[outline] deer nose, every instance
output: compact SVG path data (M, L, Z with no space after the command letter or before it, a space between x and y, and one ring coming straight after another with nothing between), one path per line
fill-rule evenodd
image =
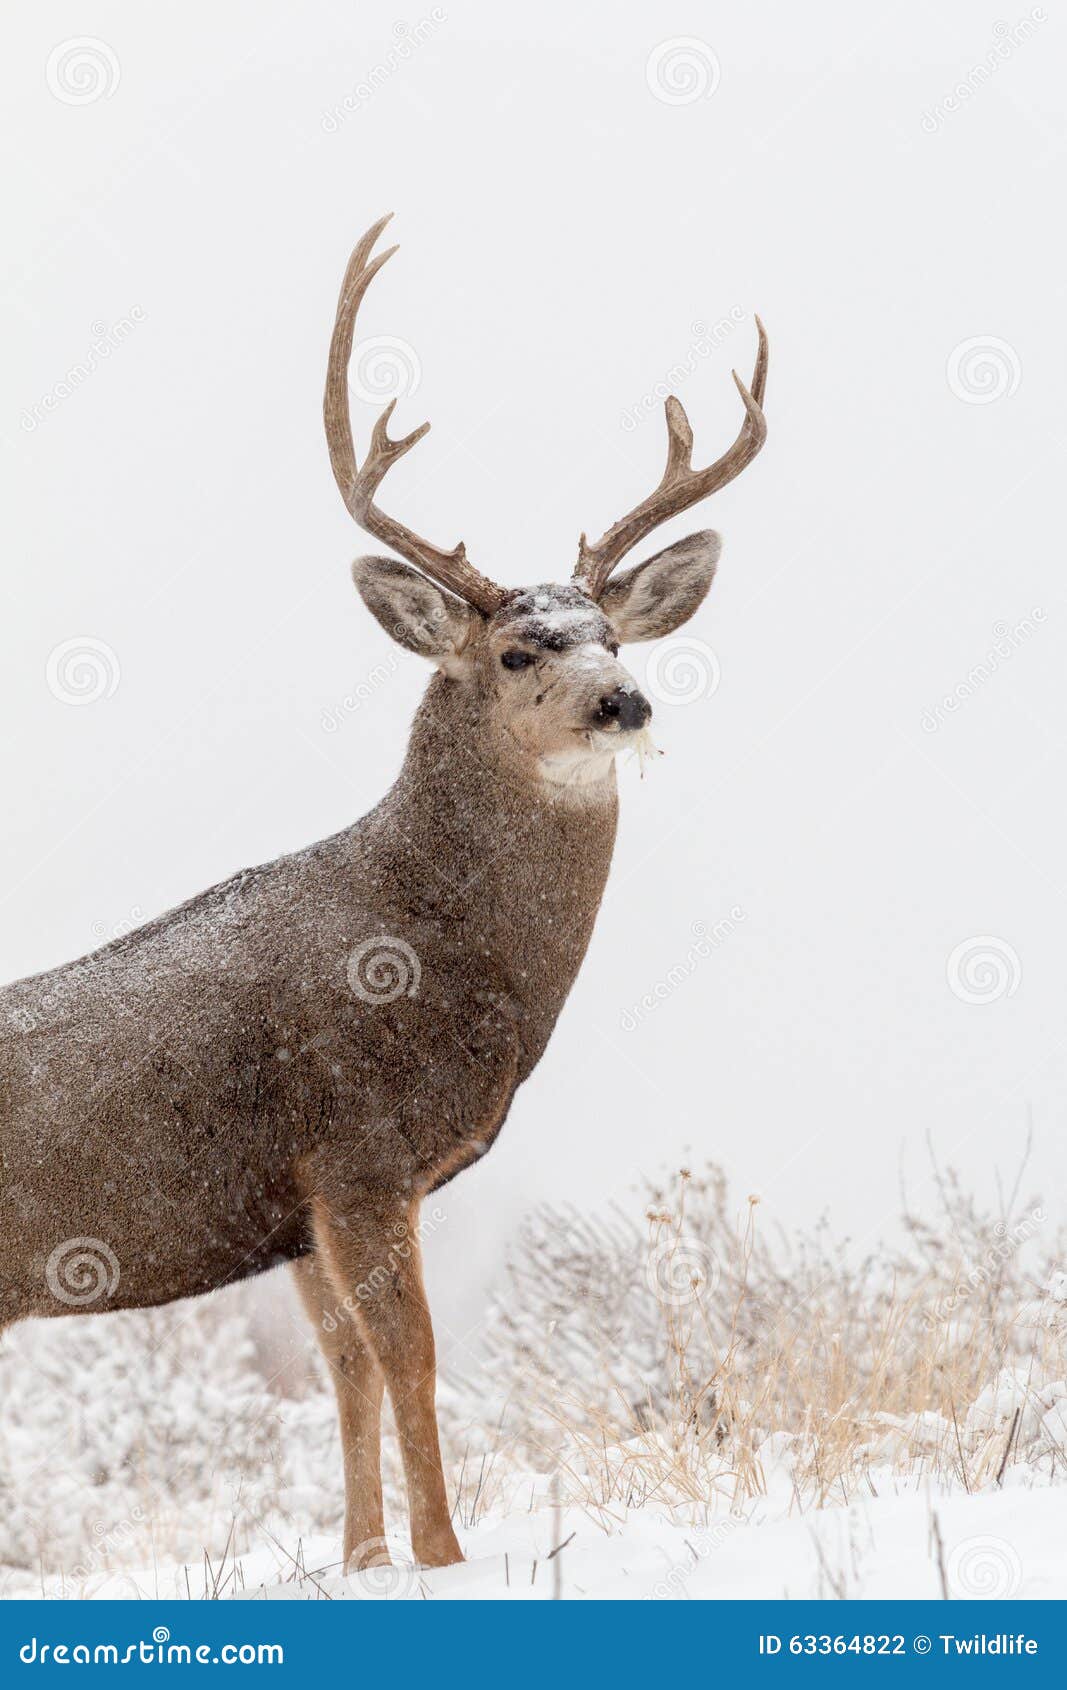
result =
M600 720L606 723L615 722L621 731L640 729L648 722L652 713L651 706L643 694L636 690L627 690L620 687L600 699L598 713Z

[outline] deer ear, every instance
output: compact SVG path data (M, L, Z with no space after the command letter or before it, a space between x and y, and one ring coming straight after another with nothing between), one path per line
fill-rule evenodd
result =
M382 557L361 557L352 564L353 578L364 603L387 633L406 649L436 661L446 668L462 652L469 638L473 618L480 614L460 599L445 591L410 567L394 559Z
M685 538L608 582L599 603L613 624L622 642L653 640L669 634L691 617L708 593L722 546L719 534L707 530Z

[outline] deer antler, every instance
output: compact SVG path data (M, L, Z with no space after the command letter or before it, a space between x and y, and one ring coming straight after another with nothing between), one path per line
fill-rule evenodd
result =
M641 503L613 525L596 543L589 544L583 532L573 578L593 599L599 598L612 571L627 553L660 524L697 503L735 478L757 454L766 439L767 427L762 408L768 364L768 344L760 317L755 317L760 342L750 391L733 371L733 377L747 412L740 431L728 452L702 471L692 469L693 432L681 402L672 394L665 403L668 438L667 464L658 487Z
M357 465L351 427L347 382L356 315L372 278L398 248L394 245L369 262L374 243L392 216L388 214L370 228L353 251L343 280L330 349L324 403L324 423L333 474L350 514L366 531L390 546L427 575L489 616L505 600L506 592L469 564L462 540L451 552L439 549L384 513L374 501L374 496L388 469L428 432L428 421L399 441L388 436L388 423L397 401L391 401L377 419L362 466Z

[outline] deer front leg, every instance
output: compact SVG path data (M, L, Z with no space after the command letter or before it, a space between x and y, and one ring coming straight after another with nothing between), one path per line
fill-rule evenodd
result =
M313 1205L315 1237L333 1284L341 1288L384 1374L398 1430L408 1492L412 1545L416 1561L425 1566L449 1565L464 1560L451 1521L442 1468L435 1404L436 1369L433 1333L423 1285L414 1207L394 1205L366 1196L357 1208L354 1199L342 1214L319 1197Z
M294 1263L294 1279L331 1374L338 1405L344 1471L345 1509L343 1568L347 1572L352 1563L357 1569L389 1563L385 1542L381 1472L380 1420L385 1377L351 1313L342 1303L316 1252Z

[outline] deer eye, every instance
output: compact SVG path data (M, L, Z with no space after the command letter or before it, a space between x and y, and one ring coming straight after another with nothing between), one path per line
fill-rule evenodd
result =
M510 670L520 670L528 667L536 661L535 656L531 653L520 650L508 650L501 655L501 662L504 667Z

